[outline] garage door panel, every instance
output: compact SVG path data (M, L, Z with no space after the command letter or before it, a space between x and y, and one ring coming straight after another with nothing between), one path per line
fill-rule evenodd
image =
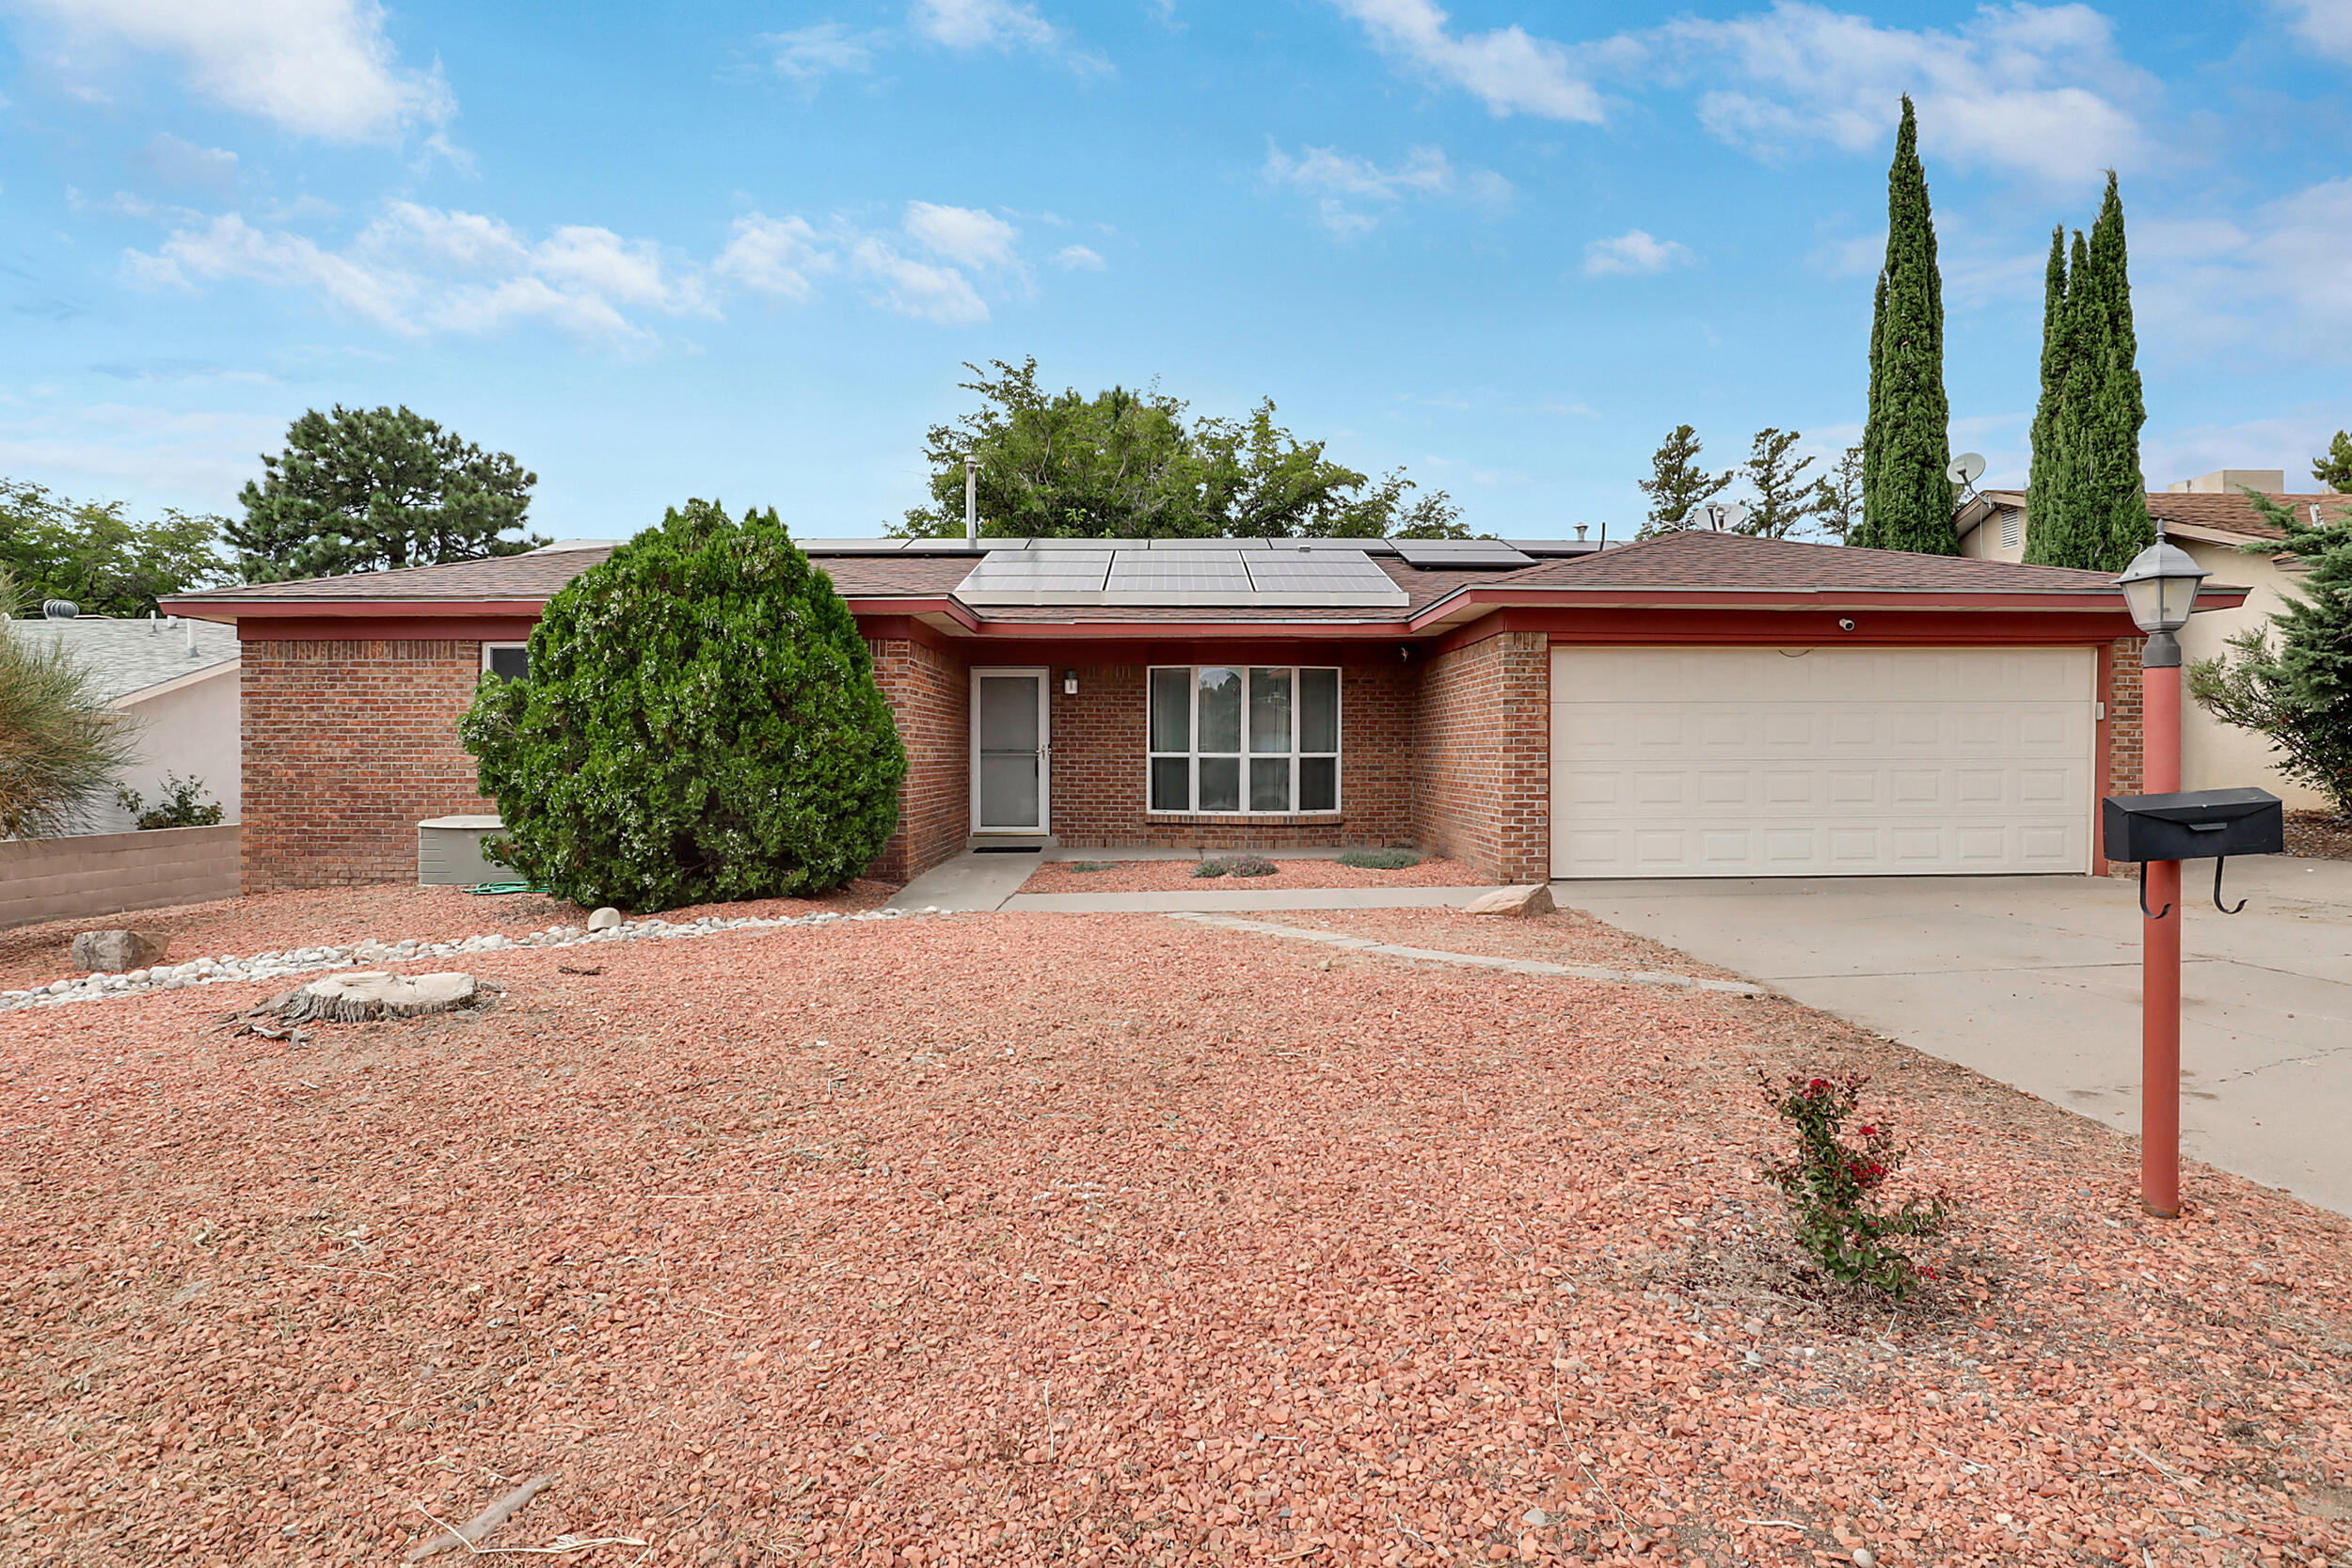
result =
M1951 650L1815 648L1794 657L1773 649L1558 650L1553 655L1553 833L1555 876L1698 876L2086 870L2089 864L2094 655L2085 649Z

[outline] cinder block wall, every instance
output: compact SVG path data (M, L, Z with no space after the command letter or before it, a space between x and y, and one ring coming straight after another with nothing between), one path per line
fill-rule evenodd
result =
M909 770L901 789L899 828L868 875L900 884L963 850L970 823L970 687L967 668L953 657L924 642L904 639L869 640L877 681L890 705L908 757Z
M1412 835L1425 850L1455 858L1485 877L1521 884L1549 878L1549 642L1541 632L1501 632L1432 658L1422 673L1413 736Z
M480 674L480 642L451 641L266 641L243 643L241 684L243 751L243 887L246 892L412 881L416 875L416 824L428 816L497 811L477 793L475 762L457 740L456 721L469 705Z
M1147 665L1080 666L1078 694L1062 692L1060 666L1051 676L1052 830L1066 846L1226 848L1406 845L1413 842L1410 802L1415 669L1400 664L1343 665L1341 678L1341 813L1332 815L1153 816L1147 811Z

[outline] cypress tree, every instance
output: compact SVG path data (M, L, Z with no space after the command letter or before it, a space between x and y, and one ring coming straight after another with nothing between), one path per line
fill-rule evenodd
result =
M2084 534L2096 543L2092 569L2119 572L2153 539L2137 443L2146 417L2130 297L2124 220L2115 171L2109 170L2102 208L2092 229L2088 248L2096 287L2093 309L2100 371L2095 402L2087 412L2085 459L2077 468L2077 480L2088 488Z
M2045 547L2058 533L2049 515L2059 489L2058 431L2063 409L2063 386L2067 365L2066 344L2068 272L2064 225L2054 228L2045 275L2045 302L2039 396L2030 432L2031 451L2023 561L2033 563L2050 564Z
M2029 562L2120 572L2153 537L2138 458L2138 436L2145 416L2130 298L2124 223L2116 177L2111 171L2102 207L2088 239L2075 230L2071 255L2062 270L2055 236L2047 288L2042 399L2035 417L2026 561Z
M1943 309L1928 185L1916 150L1915 113L1906 94L1889 178L1889 237L1874 305L1868 415L1865 435L1865 540L1876 547L1950 555L1959 553L1948 465L1948 402L1943 383Z

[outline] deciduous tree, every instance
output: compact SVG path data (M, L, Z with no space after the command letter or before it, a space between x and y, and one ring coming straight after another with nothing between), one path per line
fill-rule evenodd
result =
M899 531L913 536L954 536L963 529L964 459L977 457L977 498L984 532L999 536L1111 538L1168 537L1464 537L1459 510L1441 490L1422 494L1400 468L1375 481L1327 457L1324 442L1300 440L1276 421L1274 403L1264 400L1243 420L1192 416L1186 404L1150 386L1139 391L1117 386L1089 398L1073 388L1049 393L1039 382L1035 357L1017 366L1002 360L966 366L976 379L959 385L979 396L980 407L925 435L932 504L907 512Z
M123 501L74 501L53 494L41 485L0 478L0 562L12 576L26 603L35 607L45 598L66 598L92 615L135 616L156 610L158 597L226 580L229 570L215 547L223 519L166 509L154 521L131 518Z

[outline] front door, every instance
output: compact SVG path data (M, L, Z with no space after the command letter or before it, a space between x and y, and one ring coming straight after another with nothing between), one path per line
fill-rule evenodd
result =
M973 672L973 831L977 833L1041 834L1049 822L1049 746L1046 670L977 670Z

